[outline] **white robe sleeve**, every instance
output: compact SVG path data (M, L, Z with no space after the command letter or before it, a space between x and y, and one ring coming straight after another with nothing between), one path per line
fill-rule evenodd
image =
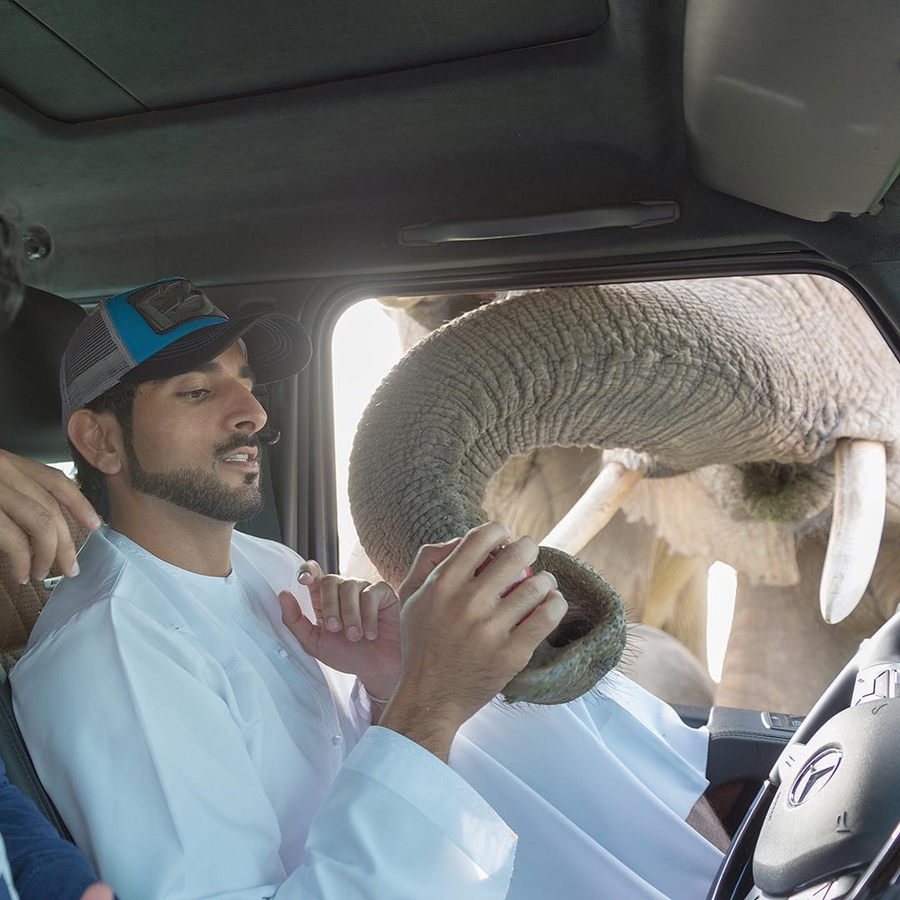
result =
M245 735L260 724L236 721L228 697L228 680L218 663L179 630L146 618L134 604L115 601L92 606L23 657L13 674L16 712L39 774L80 846L119 895L134 900L214 898L221 900L406 900L500 900L507 894L516 837L474 790L429 752L392 731L374 726L365 732L326 791L310 782L311 803L320 803L307 835L303 865L286 872L279 853L282 837L276 813L260 782Z

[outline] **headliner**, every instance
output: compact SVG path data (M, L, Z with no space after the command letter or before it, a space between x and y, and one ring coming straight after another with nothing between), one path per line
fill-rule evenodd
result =
M752 8L743 0L690 0L685 40L685 3L642 0L571 0L553 6L552 17L540 0L382 4L195 2L175 8L158 0L137 7L105 0L63 5L44 0L0 0L0 192L19 209L22 226L42 225L54 239L50 257L27 264L29 282L74 297L91 297L179 271L204 284L260 283L360 273L438 273L543 266L640 264L678 259L763 257L777 265L802 256L852 271L900 321L897 187L888 193L877 217L865 211L878 197L839 190L879 152L888 159L900 145L900 117L874 105L878 135L851 145L822 144L821 131L789 128L812 147L750 154L748 188L736 190L719 169L750 136L734 126L723 141L706 121L685 124L685 111L705 110L707 73L717 51L737 32L760 82L772 75L778 43L758 40L767 27L810 41L809 53L784 52L820 90L806 106L814 112L848 79L859 107L872 92L872 71L838 66L833 51L816 53L830 37L843 40L859 19L870 57L895 60L900 53L895 3L873 2L860 14L837 0L799 0L779 19L779 0L754 0L755 18L735 24L732 16ZM667 226L410 247L397 240L401 227L433 220L467 220L561 212L639 200L676 200L679 220ZM892 65L875 100L895 104L900 75ZM816 192L817 208L786 190L805 177ZM885 179L870 165L869 184Z

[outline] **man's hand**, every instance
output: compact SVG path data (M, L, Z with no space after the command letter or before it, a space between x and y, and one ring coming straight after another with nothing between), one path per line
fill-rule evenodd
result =
M113 893L109 887L101 883L97 883L88 887L83 894L81 900L113 900Z
M460 726L491 699L527 664L539 643L550 634L563 617L568 607L551 574L544 572L528 577L506 594L506 590L535 559L539 548L531 538L522 538L501 548L487 566L482 567L498 546L509 539L509 531L495 522L472 529L461 541L422 547L401 589L403 654L400 682L379 724L400 732L446 760L453 737Z
M305 617L295 597L286 590L279 594L283 621L298 640L305 651L333 669L356 675L372 696L388 698L396 686L401 660L400 619L400 603L394 591L384 582L370 583L366 581L325 574L317 562L310 560L301 565L298 581L309 589L317 621L315 625Z
M101 522L94 509L75 484L60 471L37 462L0 450L0 552L8 557L11 573L15 580L24 584L30 577L36 580L45 578L55 561L63 575L73 577L78 574L76 553L69 527L59 507L65 506L81 524L90 529L98 528Z

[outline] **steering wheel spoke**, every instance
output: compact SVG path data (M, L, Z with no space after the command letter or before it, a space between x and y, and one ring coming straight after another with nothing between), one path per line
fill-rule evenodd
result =
M713 900L865 900L900 896L900 768L897 764L897 749L900 742L900 613L868 640L825 692L782 753L733 840L707 898Z

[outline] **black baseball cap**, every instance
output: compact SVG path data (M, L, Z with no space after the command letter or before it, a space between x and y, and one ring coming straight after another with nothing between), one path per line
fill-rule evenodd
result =
M280 381L301 371L311 360L312 346L308 333L295 319L287 315L267 312L230 319L199 289L184 277L174 276L127 291L102 301L74 332L62 357L60 380L64 427L72 413L120 382L133 383L176 376L192 370L217 357L234 342L241 340L258 385Z

